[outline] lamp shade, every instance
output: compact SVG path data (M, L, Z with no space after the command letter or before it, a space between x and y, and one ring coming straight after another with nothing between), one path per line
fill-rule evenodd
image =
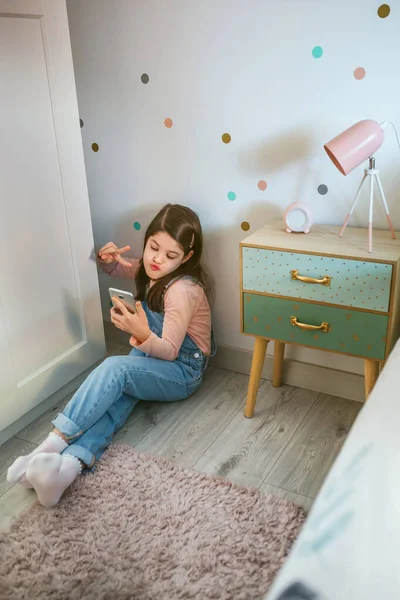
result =
M326 152L340 172L344 175L348 174L363 162L369 158L379 149L383 142L384 138L383 130L380 124L372 120L363 120L358 122L340 134L324 145Z

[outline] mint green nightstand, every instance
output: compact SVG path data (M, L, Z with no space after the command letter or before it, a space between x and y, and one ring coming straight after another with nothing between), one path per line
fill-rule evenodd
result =
M273 386L279 386L281 382L285 345L289 343L359 357L364 360L365 384L365 397L369 394L378 376L379 371L399 335L400 319L400 285L398 281L400 261L400 235L393 241L388 231L375 231L373 235L373 253L367 251L367 229L347 227L343 237L339 238L340 227L315 225L309 234L287 233L281 221L267 225L246 238L240 245L241 275L241 328L243 333L255 336L255 342L245 415L252 418L268 341L275 340Z

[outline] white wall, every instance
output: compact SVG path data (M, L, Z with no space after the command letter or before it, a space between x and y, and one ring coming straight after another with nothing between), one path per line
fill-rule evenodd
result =
M137 255L140 251L144 229L157 210L166 202L186 203L199 213L205 230L208 262L218 283L214 317L219 344L251 349L253 339L240 335L238 242L246 236L239 225L248 220L252 231L271 218L280 218L286 205L300 198L311 205L317 223L342 223L362 175L362 168L344 178L335 168L323 150L322 144L355 122L365 118L393 120L400 127L400 78L397 72L400 43L400 9L393 4L389 17L383 20L376 15L379 3L371 0L279 0L67 0L82 129L96 247L110 240L131 245ZM386 143L376 157L396 228L400 230L400 153L392 127L386 130ZM287 355L299 360L356 372L362 371L362 361L316 351L291 347ZM364 195L351 224L365 226L367 221L367 199ZM104 317L109 318L108 278L101 276ZM383 210L376 206L375 225L386 228ZM352 71L361 66L367 71L364 80L356 80ZM312 48L318 45L325 51L320 59L312 57ZM224 131L233 136L230 145L220 141ZM258 190L258 180L267 180L267 191ZM320 183L329 187L326 196L317 192ZM236 201L227 200L228 191L236 192ZM141 83L141 74L149 74L149 84ZM97 154L90 149L93 141L100 145ZM174 126L165 128L164 119L171 118ZM135 220L143 226L139 232L132 227Z

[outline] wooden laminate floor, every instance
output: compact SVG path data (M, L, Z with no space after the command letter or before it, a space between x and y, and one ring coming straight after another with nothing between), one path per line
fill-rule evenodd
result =
M129 444L140 450L165 457L182 466L223 477L241 485L257 487L262 491L292 500L309 510L362 405L357 402L285 385L279 388L273 388L270 381L263 381L260 388L254 417L248 420L243 416L248 376L234 372L217 369L208 369L200 392L185 401L172 403L142 402L134 410L126 424L115 436L115 442ZM69 396L0 447L0 529L4 530L26 508L35 500L35 493L18 485L10 486L6 480L6 472L9 465L17 456L30 452L44 439L52 428L50 422L69 400ZM129 347L109 342L108 355L129 353Z

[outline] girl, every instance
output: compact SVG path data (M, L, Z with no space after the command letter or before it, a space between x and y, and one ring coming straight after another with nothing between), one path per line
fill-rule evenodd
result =
M115 432L121 428L139 400L175 401L185 399L199 389L209 357L216 352L212 332L209 300L212 294L212 285L201 264L203 241L200 221L193 211L184 206L168 204L158 213L149 226L145 235L143 255L141 259L128 259L121 256L131 248L127 246L120 249L111 241L98 252L98 263L105 272L113 276L123 276L135 280L137 295L137 313L133 314L118 298L113 298L111 320L116 327L131 334L130 343L133 347L128 356L115 356L105 359L88 377L64 409L52 423L56 429L30 454L17 458L8 470L7 481L34 488L42 505L48 507L56 505L64 492L84 469L91 469L110 443Z

